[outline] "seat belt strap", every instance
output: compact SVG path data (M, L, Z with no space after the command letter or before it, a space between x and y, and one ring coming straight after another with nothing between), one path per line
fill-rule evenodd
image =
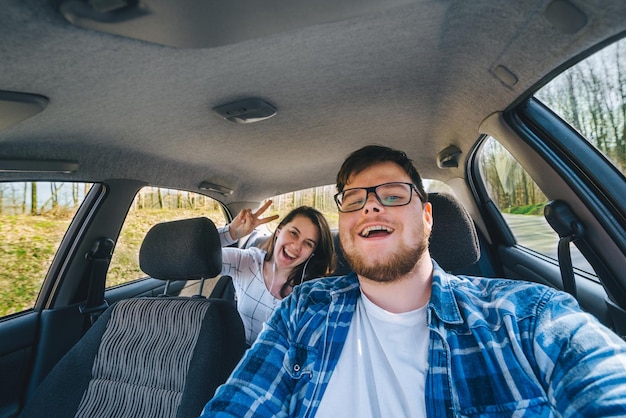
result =
M86 328L92 325L102 312L108 308L108 304L104 297L106 276L112 255L115 242L109 238L100 238L95 240L91 249L86 255L86 259L89 260L89 285L86 303L79 307L80 312L86 316L89 320L86 324Z
M558 248L558 255L559 265L561 273L563 285L563 289L575 297L577 296L576 286L572 263L570 248L570 242L577 238L574 236L569 236L567 237L563 237L559 239Z
M583 237L584 233L584 229L582 224L564 201L550 201L544 208L544 216L551 226L557 233L560 237L558 245L558 257L563 286L564 290L576 298L577 294L575 279L571 257L570 247L570 243Z

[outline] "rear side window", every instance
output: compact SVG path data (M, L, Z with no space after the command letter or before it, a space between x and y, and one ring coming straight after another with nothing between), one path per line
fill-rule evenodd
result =
M61 241L77 211L91 187L91 183L45 182L0 182L0 317L27 310L33 308L46 275Z
M154 187L145 187L139 191L133 202L122 228L120 235L116 244L106 279L106 286L110 287L136 280L145 276L139 265L139 250L144 237L150 228L157 223L196 217L206 217L210 219L219 227L225 225L227 220L221 203L209 197L192 192Z

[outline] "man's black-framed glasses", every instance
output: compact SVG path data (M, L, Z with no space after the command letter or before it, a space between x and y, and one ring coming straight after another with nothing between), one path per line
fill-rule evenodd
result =
M373 192L381 205L391 207L408 205L412 201L413 189L419 195L417 188L414 184L402 182L391 182L365 188L355 188L347 189L339 193L335 194L334 198L340 212L352 212L362 209L366 204L369 194Z

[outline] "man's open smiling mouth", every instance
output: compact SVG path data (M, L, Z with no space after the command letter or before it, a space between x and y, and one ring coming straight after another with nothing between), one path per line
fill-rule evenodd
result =
M382 225L373 225L365 228L358 234L362 237L367 238L371 236L378 236L391 234L395 229Z

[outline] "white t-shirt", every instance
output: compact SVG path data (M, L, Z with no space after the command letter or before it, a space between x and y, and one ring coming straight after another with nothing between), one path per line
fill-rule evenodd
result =
M245 328L246 342L250 345L255 341L264 324L282 300L273 297L266 287L263 278L263 261L267 252L253 247L248 249L228 248L222 248L222 275L228 275L232 277L237 299L237 307Z
M316 417L357 417L362 418L425 417L425 380L428 358L429 332L426 321L426 308L399 314L390 313L375 305L361 293L348 333L346 341L317 411Z

